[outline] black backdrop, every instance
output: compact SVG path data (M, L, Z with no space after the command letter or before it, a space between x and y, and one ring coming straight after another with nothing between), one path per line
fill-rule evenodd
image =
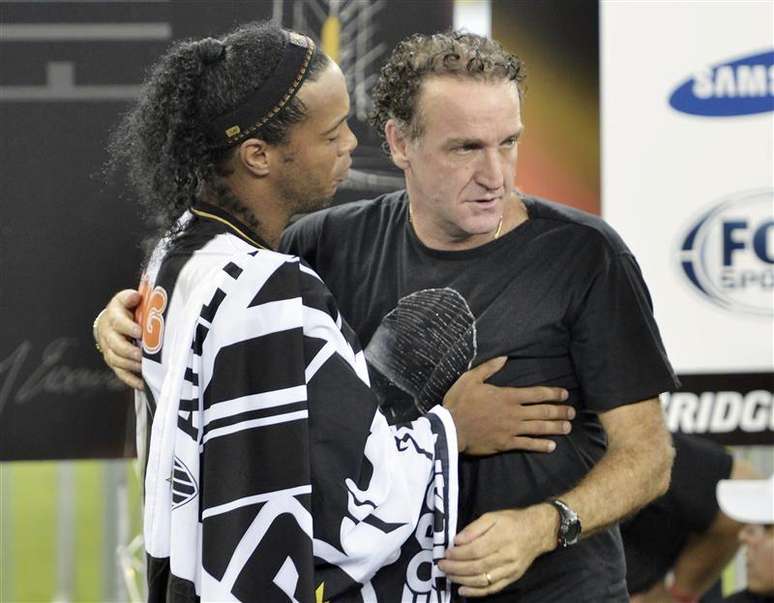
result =
M365 122L367 94L379 65L397 41L413 31L431 32L448 28L452 22L452 0L345 0L157 1L140 2L0 2L0 396L0 459L101 458L128 456L134 453L132 394L105 370L91 340L91 321L113 291L135 285L142 256L139 246L143 231L130 193L99 177L108 133L136 94L145 70L174 39L216 35L249 20L274 18L321 41L324 20L336 18L341 27L338 60L346 73L353 100L353 127L359 139L350 188L339 193L337 203L400 187L400 179L379 150L379 141ZM598 57L596 18L576 19L579 11L597 16L595 0L543 0L539 3L494 0L493 28L511 50L529 53L529 41L508 32L518 24L542 44L534 49L544 61L542 77L566 72L566 51L552 32L573 30L573 44L592 57ZM768 426L750 433L740 427L715 433L670 398L666 413L672 425L729 444L767 444L771 442L772 408L735 409L740 416L768 414ZM684 390L702 396L731 388L731 384L686 375ZM771 389L769 380L738 384L741 392ZM690 412L707 415L705 405ZM546 124L530 137L545 135ZM542 74L530 73L535 86Z
M340 60L354 95L355 129L361 143L355 159L354 190L344 191L338 201L363 197L366 191L395 188L393 177L372 133L363 122L365 93L386 52L411 31L432 32L452 26L452 0L388 0L376 2L312 0L263 0L234 2L48 2L0 3L0 208L0 460L122 457L134 454L132 394L105 370L91 340L91 321L113 291L135 285L142 256L139 246L143 231L131 195L100 178L108 133L136 94L146 69L174 39L219 34L242 22L273 17L318 39L325 19L334 17L340 25Z

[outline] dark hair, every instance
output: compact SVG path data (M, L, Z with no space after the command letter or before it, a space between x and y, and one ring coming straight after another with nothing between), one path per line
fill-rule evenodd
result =
M226 160L234 153L234 148L214 148L206 133L210 120L235 109L270 76L282 56L286 39L281 27L269 22L246 24L221 37L182 41L175 44L152 66L137 103L123 118L113 133L108 147L110 172L120 169L125 170L144 210L164 232L177 232L177 220L206 188L208 199L254 223L224 183L223 177L227 175ZM270 144L282 144L287 141L289 128L305 118L305 106L295 95L274 117L251 135ZM307 72L307 80L315 80L330 60L322 53L315 51Z
M396 119L402 128L414 139L421 135L422 129L417 113L419 95L423 78L434 75L447 75L486 81L507 80L515 82L521 98L524 91L525 69L522 61L516 56L504 50L498 42L475 34L453 31L431 35L415 34L401 41L395 48L387 63L382 67L380 75L372 94L373 108L369 116L369 121L383 138L385 124L390 119Z

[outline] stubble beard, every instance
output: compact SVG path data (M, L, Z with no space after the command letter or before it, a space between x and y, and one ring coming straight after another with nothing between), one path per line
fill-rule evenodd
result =
M313 190L314 187L309 185L308 181L304 182L303 175L292 173L293 169L287 171L292 172L282 179L278 191L283 204L288 210L288 215L295 215L311 213L330 206L333 200L333 195L326 196L318 193Z

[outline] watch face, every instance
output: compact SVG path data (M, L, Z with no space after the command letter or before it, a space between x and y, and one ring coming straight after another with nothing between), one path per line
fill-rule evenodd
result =
M556 508L560 514L559 543L560 547L565 547L576 544L580 538L581 530L581 524L577 514L564 503L558 499L551 502Z
M574 544L578 541L580 534L580 522L576 519L569 521L565 535L566 545L570 545Z

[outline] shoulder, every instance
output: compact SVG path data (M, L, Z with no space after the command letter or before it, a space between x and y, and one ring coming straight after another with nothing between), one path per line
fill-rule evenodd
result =
M599 216L559 203L538 197L532 196L524 196L523 200L528 210L531 219L549 229L559 229L578 237L589 243L595 243L603 249L613 255L627 254L631 253L623 240L613 227L606 222Z
M324 230L330 230L341 231L363 223L390 220L399 214L405 204L405 191L401 190L382 195L375 198L351 202L318 211L301 218L287 228L283 237L312 232L320 233Z
M223 233L214 237L192 254L180 276L191 283L209 282L232 291L235 287L239 289L253 289L258 290L268 285L275 287L281 282L291 285L297 290L299 267L299 257L267 249L259 249L231 233ZM285 284L281 289L288 289Z

